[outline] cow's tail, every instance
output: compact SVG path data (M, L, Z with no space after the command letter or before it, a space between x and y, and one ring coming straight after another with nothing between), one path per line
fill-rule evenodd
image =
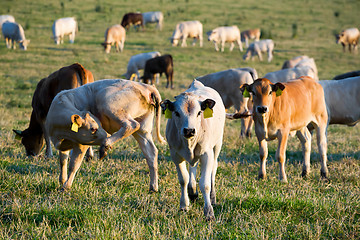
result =
M156 134L158 141L162 144L166 143L165 139L161 136L160 129L161 111L160 102L161 104L161 97L158 91L155 88L155 91L152 91L151 96L152 100L154 101L155 109L155 115L156 121L155 119Z
M80 81L78 81L80 85L83 85L87 83L87 78L86 73L84 68L81 64L77 63L75 63L71 66L77 73L79 77L80 75Z

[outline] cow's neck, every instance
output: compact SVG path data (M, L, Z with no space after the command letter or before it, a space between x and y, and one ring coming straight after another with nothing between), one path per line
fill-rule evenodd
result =
M194 137L189 139L182 138L182 143L185 147L182 149L186 149L185 152L184 156L183 156L187 161L191 163L194 159L195 155L195 149L197 145L198 139L197 141L197 136Z
M28 131L32 133L41 134L41 135L43 134L42 123L41 123L37 120L36 115L34 111L32 111L29 125L28 130Z

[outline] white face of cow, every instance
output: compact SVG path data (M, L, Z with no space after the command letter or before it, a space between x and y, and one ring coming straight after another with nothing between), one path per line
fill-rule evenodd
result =
M19 45L20 49L24 50L28 50L27 49L28 44L29 46L30 40L24 40L20 42L19 41Z
M210 31L207 33L208 37L208 41L216 41L216 40L218 37L218 32L216 31Z

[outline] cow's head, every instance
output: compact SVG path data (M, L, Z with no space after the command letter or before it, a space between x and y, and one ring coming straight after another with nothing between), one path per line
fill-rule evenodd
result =
M19 41L19 45L20 49L25 50L27 50L27 47L30 43L30 39L24 39L26 40Z
M110 53L111 47L111 43L105 42L101 43L101 44L104 48L105 53Z
M33 157L38 155L42 149L44 145L44 139L42 130L38 129L36 130L32 130L28 128L29 129L23 130L25 131L17 130L13 129L13 131L16 135L16 138L21 139L21 142L24 146L26 151L26 155L30 157L30 156Z
M243 56L243 60L246 61L250 58L252 54L250 49L248 48L246 52Z
M179 39L177 38L172 37L171 39L170 37L170 41L172 45L173 47L174 45L174 47L178 45L179 41Z
M212 41L216 40L216 38L218 34L219 33L215 30L212 30L207 32L208 37L208 41Z
M344 37L344 35L345 37L344 32L339 33L341 34L335 34L336 42L338 44L342 42L343 42Z
M166 118L171 118L174 122L178 131L180 136L184 137L186 139L190 139L197 136L200 132L202 122L204 118L212 117L212 110L216 102L211 99L207 99L203 101L199 100L199 97L193 94L189 93L183 93L175 97L176 101L172 102L170 100L166 100L161 103L161 106Z
M276 97L280 96L285 87L282 83L278 83L274 84L270 82L271 81L265 78L261 78L263 79L258 79L254 81L251 85L246 84L240 85L240 89L242 92L244 97L250 97L250 93L253 98L253 114L264 115L268 113L272 106Z

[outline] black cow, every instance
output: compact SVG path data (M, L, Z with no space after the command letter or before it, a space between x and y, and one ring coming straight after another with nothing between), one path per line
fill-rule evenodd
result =
M147 60L146 62L144 70L144 76L140 77L142 78L144 83L149 83L150 80L151 84L152 84L155 78L155 74L159 73L161 77L162 73L165 73L167 79L167 83L166 88L170 87L169 86L169 82L171 82L171 88L173 88L173 59L171 55L167 54L165 55L160 56Z
M141 13L134 13L130 12L132 13L126 13L123 17L121 24L126 30L128 30L130 26L130 25L134 25L134 28L137 29L137 27L141 26L143 30L144 28L144 24L143 17Z

